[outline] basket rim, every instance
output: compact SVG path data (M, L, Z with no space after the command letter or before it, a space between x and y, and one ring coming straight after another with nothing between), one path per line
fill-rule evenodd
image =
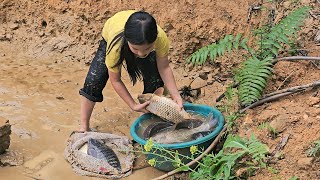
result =
M153 143L158 147L160 147L168 149L178 149L192 146L201 144L210 140L217 136L221 131L222 130L225 123L224 118L221 112L214 107L213 107L206 105L189 103L185 103L184 105L183 103L184 108L187 112L189 110L200 109L206 112L198 112L201 114L206 115L212 112L214 116L214 117L218 117L218 124L214 131L213 131L208 135L204 137L194 140L186 142L181 143L169 144L163 144ZM133 139L134 140L141 145L146 145L147 141L139 137L136 133L136 128L141 120L143 120L147 118L151 115L153 115L150 113L146 113L137 118L131 126L130 131L130 133Z

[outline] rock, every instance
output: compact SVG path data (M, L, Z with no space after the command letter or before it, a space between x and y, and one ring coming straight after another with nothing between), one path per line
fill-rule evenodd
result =
M300 3L304 5L309 5L311 3L310 0L300 0Z
M165 32L169 32L170 30L174 29L174 27L171 23L167 22L166 24L165 22L164 28Z
M283 3L283 7L287 9L289 9L290 5L291 5L291 1L286 1Z
M202 66L202 71L206 73L208 73L213 72L213 71L212 67L204 66L203 68Z
M310 107L320 103L320 98L318 97L311 97L313 96L309 97L307 101L306 100L307 103Z
M306 158L302 158L298 160L297 164L300 168L301 169L307 169L310 165L311 167L314 158L312 157L308 157Z
M13 36L12 34L7 33L5 36L5 40L9 40L8 41L12 40Z
M197 89L202 87L206 85L207 85L207 81L200 78L196 78L192 83L191 85L192 89Z
M284 131L286 128L286 123L287 121L281 118L277 118L270 122L270 126L275 129L275 131L279 133Z
M15 30L19 28L19 24L13 23L9 23L9 25L8 26L10 30Z
M214 83L215 79L213 78L213 74L209 74L208 76L207 83L208 85L212 85Z
M5 28L0 28L0 36L5 36L6 32Z
M315 36L314 41L316 42L320 42L320 30L318 30Z
M6 150L7 149L9 148L10 144L11 124L10 126L9 121L1 117L0 118L0 154L3 154Z
M205 72L201 72L199 75L200 78L204 80L207 80L208 78L208 74Z
M5 166L18 166L23 164L23 157L22 153L15 151L9 151L1 155L0 156L0 164L1 164Z

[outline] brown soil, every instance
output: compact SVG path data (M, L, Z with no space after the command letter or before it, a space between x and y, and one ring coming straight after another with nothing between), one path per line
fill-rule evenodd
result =
M203 94L195 103L217 106L215 99L224 92L227 86L232 81L231 70L243 59L235 53L221 58L215 64L208 64L204 67L190 67L184 63L187 56L199 48L215 41L227 34L244 33L244 37L267 20L266 11L254 11L248 22L248 8L252 5L258 5L257 1L250 0L218 1L207 0L197 1L193 0L173 1L166 0L158 1L149 1L133 0L129 2L100 0L91 1L77 0L48 0L44 1L10 0L0 0L0 83L0 116L10 121L12 127L11 144L8 152L14 155L10 165L0 168L1 178L8 179L89 179L75 174L62 156L70 132L78 129L80 102L78 91L82 86L85 77L101 36L101 29L106 19L118 11L128 9L144 9L152 14L167 33L172 43L170 55L171 64L179 87L187 85L202 72L206 71L213 80L209 85L202 89ZM252 179L288 179L294 176L304 179L320 179L320 159L307 157L305 152L315 140L320 140L320 93L318 88L279 99L248 111L236 121L237 133L244 137L254 134L272 151L284 136L289 135L289 140L281 152L283 156L269 165L275 170L260 170ZM92 126L98 130L130 137L129 130L131 124L139 115L128 108L108 83L104 91L105 101L96 105L91 121ZM276 64L273 75L269 82L266 93L280 89L314 82L320 78L319 62L297 61L295 62L280 62ZM299 1L281 1L276 5L264 5L275 8L275 22L300 5L311 5L313 9L298 36L298 44L311 56L320 56L320 45L314 40L319 29L319 1L303 0ZM133 172L127 179L150 179L165 174L153 168L148 167ZM257 127L264 122L272 123L280 132L277 137L271 137L267 130ZM123 78L135 98L142 90L142 83L132 87L127 76Z

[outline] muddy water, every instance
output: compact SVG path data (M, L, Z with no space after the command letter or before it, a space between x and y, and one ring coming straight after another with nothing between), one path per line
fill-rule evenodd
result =
M24 55L17 54L10 49L5 47L0 47L5 50L0 58L1 63L0 70L0 116L10 121L12 128L10 151L19 154L18 158L23 159L23 164L16 166L0 168L1 179L31 179L35 178L44 179L96 179L77 175L74 173L68 163L64 160L63 153L67 139L71 132L78 129L78 124L80 104L80 97L78 91L82 85L86 74L89 67L79 62L63 62L63 57L58 57L36 60ZM91 126L101 132L107 132L130 137L129 130L131 124L140 114L131 111L115 92L109 82L104 91L105 98L104 102L97 104L94 110L91 121ZM150 179L162 175L163 173L153 168L150 167L134 171L133 174L124 179ZM132 87L125 74L124 80L135 98L142 91L142 87L141 83Z

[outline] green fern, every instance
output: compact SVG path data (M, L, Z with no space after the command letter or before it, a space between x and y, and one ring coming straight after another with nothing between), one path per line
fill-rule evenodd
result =
M320 140L318 140L314 142L312 146L312 147L309 148L306 152L309 157L319 157L320 155Z
M285 18L278 23L277 25L270 29L270 32L265 34L266 35L261 34L261 39L259 51L256 58L253 54L253 57L244 62L238 74L236 74L237 81L239 82L239 86L238 90L240 103L241 105L246 106L260 99L260 98L267 83L267 79L272 73L273 66L271 60L276 56L282 48L284 44L289 44L293 41L289 39L299 30L299 27L302 23L310 7L301 7L291 13Z
M216 58L222 56L227 52L231 53L233 48L237 50L240 48L238 47L245 49L250 52L254 51L250 48L249 48L247 44L248 38L241 39L242 34L238 34L237 36L230 35L226 35L223 39L220 39L217 43L213 43L207 46L201 48L189 56L186 60L187 63L191 63L194 65L203 65L209 57L211 61L212 62L216 60Z
M259 53L258 55L259 59L264 59L270 56L274 57L278 56L279 51L283 48L283 44L285 44L289 45L291 41L290 40L300 29L300 27L303 23L303 21L306 17L310 8L311 7L304 6L292 12L283 19L275 26L271 28L266 28L261 32L266 33L261 35L261 38L259 43L260 45Z
M241 68L239 72L236 76L237 81L241 82L240 83L238 89L239 99L241 103L241 105L245 105L250 104L260 98L267 83L267 79L272 72L272 64L271 62L272 58L270 57L266 58L266 59L261 61L254 57L252 58L247 60L243 63L243 67Z
M203 179L231 179L235 176L232 176L234 170L239 169L241 159L246 158L246 162L245 166L249 169L251 168L256 169L256 165L259 168L265 168L266 166L265 162L267 151L268 153L268 147L257 140L253 134L248 140L243 138L243 139L236 135L236 136L232 135L228 135L228 136L221 151L214 156L210 156L210 162L213 163L208 167L211 169L209 172L207 171L208 165L204 166L200 166L197 171L190 174L190 179L201 179L197 177L201 177Z

